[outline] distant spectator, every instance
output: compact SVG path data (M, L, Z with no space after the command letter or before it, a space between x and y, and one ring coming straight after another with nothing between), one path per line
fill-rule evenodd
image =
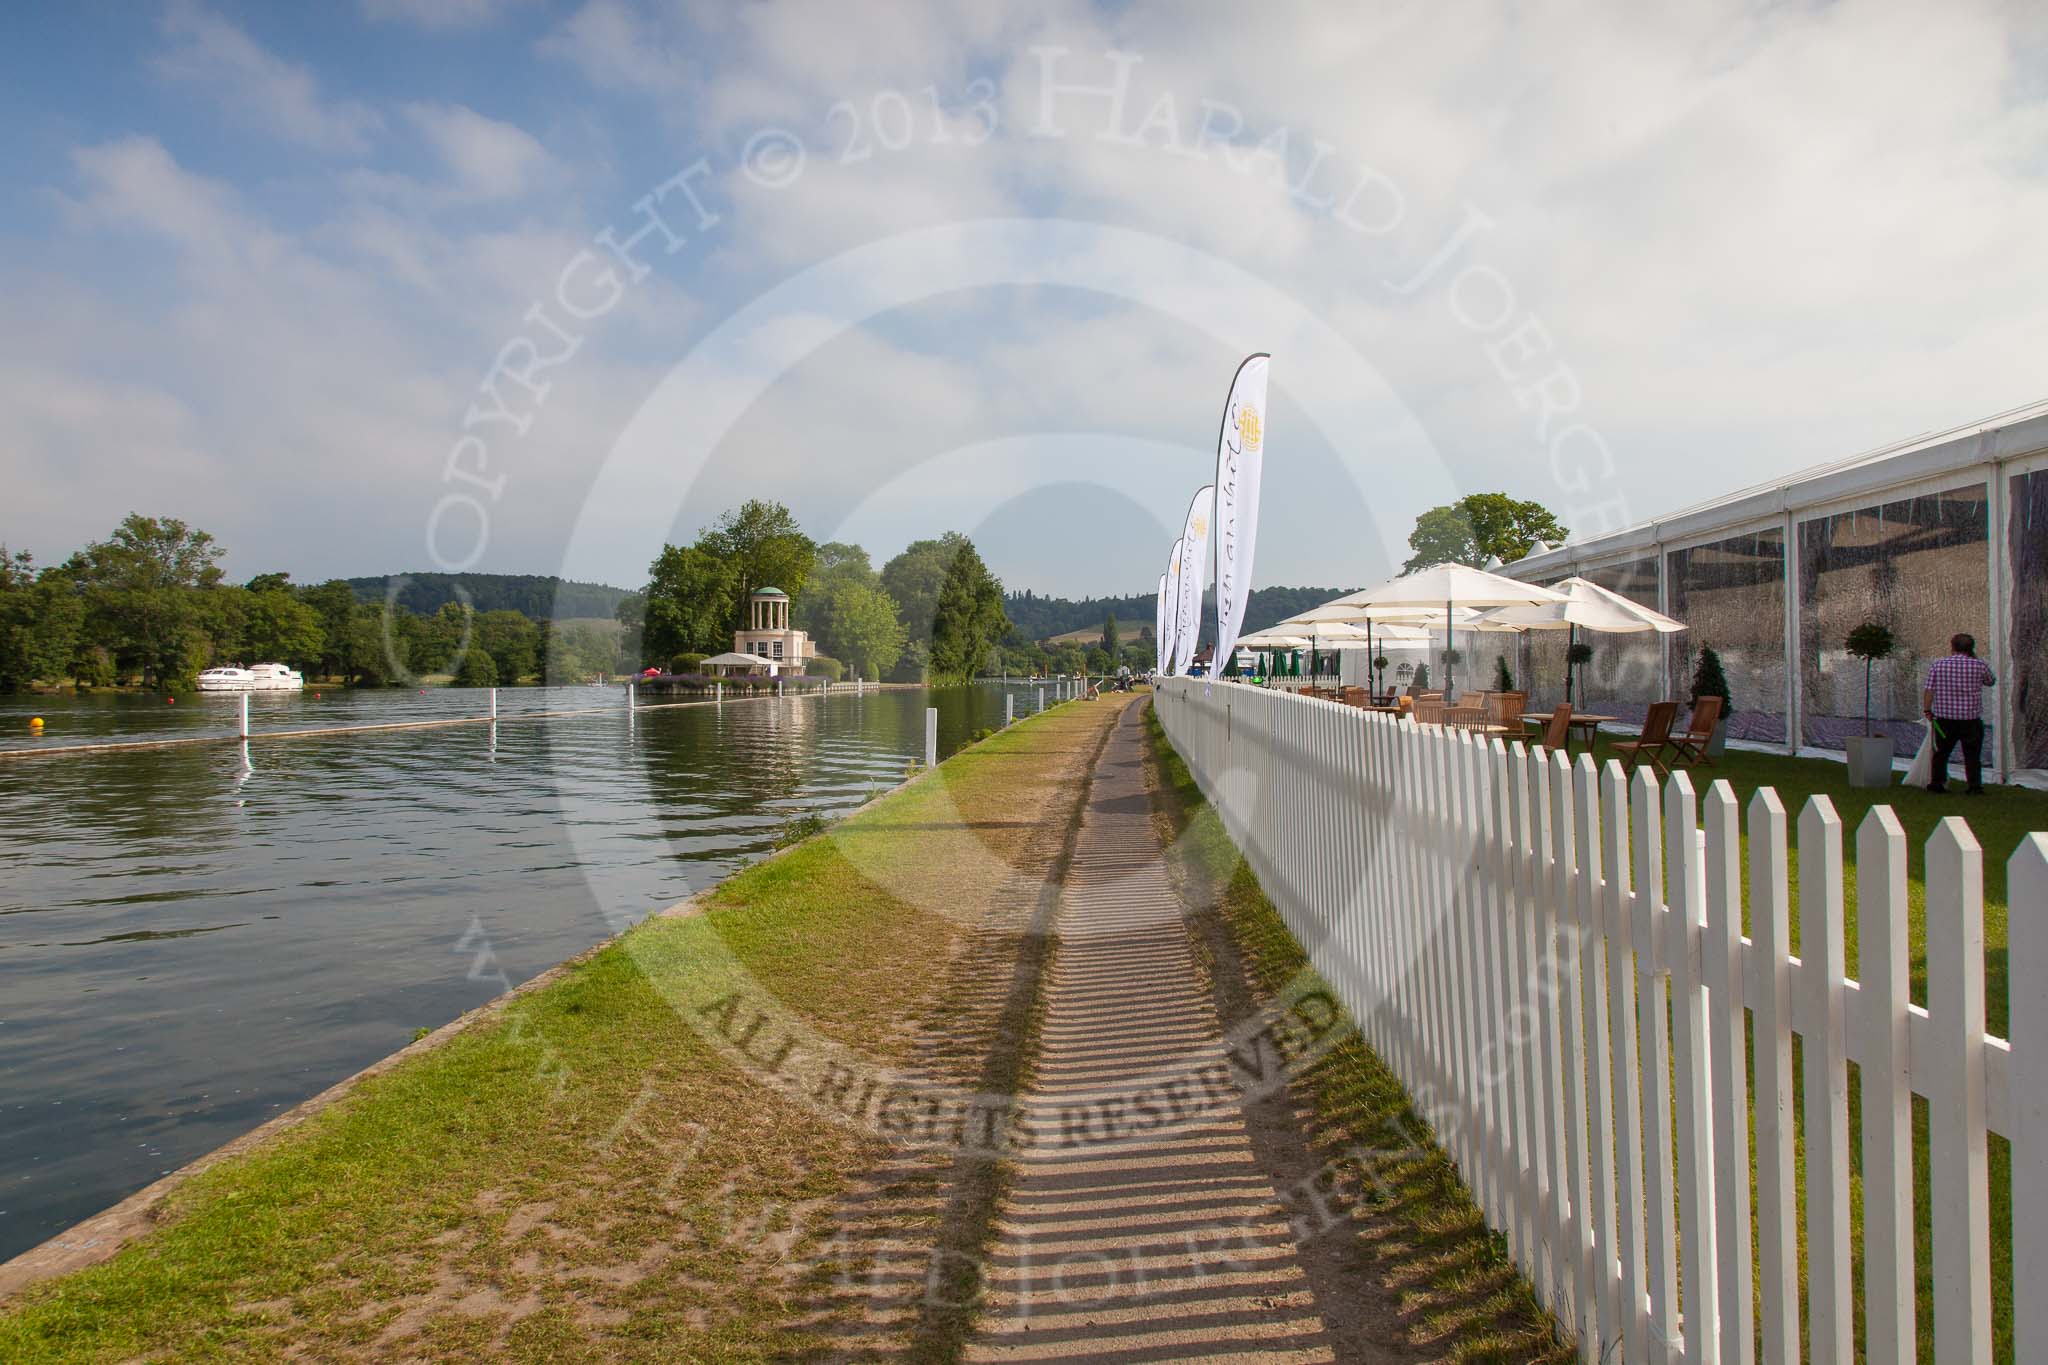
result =
M1962 745L1968 794L1982 795L1982 752L1984 729L1981 713L1983 689L1997 684L1992 670L1974 655L1975 639L1965 632L1951 638L1952 653L1929 666L1922 709L1936 737L1929 793L1945 792L1950 759L1958 744Z

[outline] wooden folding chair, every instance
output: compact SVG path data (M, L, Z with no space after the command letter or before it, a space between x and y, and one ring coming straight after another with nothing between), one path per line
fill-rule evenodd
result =
M1668 778L1671 770L1661 757L1661 752L1671 744L1671 729L1675 720L1677 705L1676 701L1664 701L1651 704L1638 740L1614 744L1617 755L1625 756L1624 771L1631 773L1642 762L1647 761L1657 773Z
M1674 765L1693 766L1699 764L1714 765L1707 749L1722 712L1724 699L1718 696L1707 696L1695 700L1686 733L1672 739Z
M1543 728L1541 739L1542 747L1553 753L1565 751L1568 745L1572 707L1568 704L1559 704Z
M1438 725L1444 723L1445 715L1445 705L1442 693L1424 694L1415 701L1415 718L1419 724Z

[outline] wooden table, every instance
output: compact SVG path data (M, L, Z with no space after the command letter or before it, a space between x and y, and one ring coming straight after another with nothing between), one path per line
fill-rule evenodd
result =
M1580 713L1575 713L1569 718L1564 749L1565 755L1570 756L1572 731L1581 729L1585 730L1585 745L1590 748L1596 737L1599 724L1619 721L1619 717L1611 715ZM1524 726L1535 729L1539 734L1550 722L1551 716L1541 714L1525 714L1522 719Z

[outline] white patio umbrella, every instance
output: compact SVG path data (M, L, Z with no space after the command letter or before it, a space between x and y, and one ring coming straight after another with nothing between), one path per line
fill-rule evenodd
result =
M1453 647L1451 633L1459 603L1468 608L1508 607L1563 602L1563 595L1552 590L1465 565L1446 562L1337 599L1333 604L1367 608L1400 607L1432 607L1438 603L1443 604L1446 657L1445 691L1448 696L1454 680L1449 654Z
M1369 648L1371 641L1368 631L1349 624L1331 621L1313 621L1306 624L1303 628L1311 643L1311 677L1315 674L1314 663L1316 654L1350 648Z
M1551 603L1502 607L1483 614L1470 624L1479 630L1569 630L1571 643L1576 643L1576 630L1582 628L1608 633L1656 632L1667 634L1689 629L1685 624L1581 577L1571 577L1554 585L1563 600Z
M1273 630L1305 630L1320 621L1366 626L1366 647L1378 658L1373 636L1391 649L1417 649L1431 637L1427 627L1444 621L1444 609L1439 606L1352 606L1345 597L1302 612L1295 612ZM1478 611L1459 607L1454 617L1459 623L1479 615Z
M1380 647L1422 647L1430 639L1429 631L1422 626L1407 624L1376 624L1373 614L1361 614L1357 608L1342 608L1327 604L1298 614L1279 624L1274 630L1301 631L1317 649L1332 651L1365 649L1375 658ZM1415 615L1414 609L1390 609L1389 615L1405 617ZM1440 610L1433 610L1424 615L1441 615ZM1346 619L1336 619L1340 612ZM1363 629L1356 623L1364 621Z
M1240 637L1236 647L1259 652L1291 651L1307 647L1311 643L1307 636L1283 633L1278 627Z
M1374 671L1372 661L1380 657L1384 651L1398 650L1428 649L1433 637L1430 630L1423 626L1393 623L1375 624L1368 620L1365 631L1323 644L1322 649L1333 651L1364 650L1367 654L1368 683L1372 682Z

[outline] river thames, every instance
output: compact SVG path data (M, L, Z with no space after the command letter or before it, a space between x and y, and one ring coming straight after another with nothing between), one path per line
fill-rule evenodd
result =
M845 810L899 780L922 751L925 706L938 707L942 755L1003 720L1003 688L982 686L625 711L620 690L582 687L501 691L503 723L0 761L0 1259L26 1249L497 994L768 852L796 816ZM0 700L0 745L19 747L31 714L48 719L46 745L232 731L234 698L83 697ZM373 723L487 712L485 693L436 689L418 693L271 694L253 701L254 730ZM609 708L565 719L519 720L521 711ZM1019 717L1035 707L1033 690L1015 687Z

